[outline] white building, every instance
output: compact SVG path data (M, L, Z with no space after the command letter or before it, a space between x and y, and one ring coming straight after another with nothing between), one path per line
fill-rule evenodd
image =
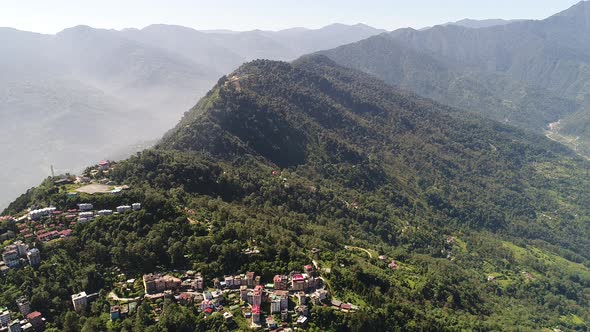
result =
M75 294L71 296L73 305L75 311L79 312L85 309L87 304L87 296L86 292L80 292L82 293Z
M118 213L124 213L130 211L132 209L131 206L125 205L121 206L118 206L116 209Z
M37 266L39 265L41 261L40 252L37 248L33 248L27 252L27 257L30 265L33 266Z
M47 208L39 209L30 211L28 215L29 219L32 220L37 220L44 216L50 215L54 210L55 212L56 208L54 207L49 207Z
M16 249L19 256L21 257L25 257L27 253L27 246L21 241L19 240L14 242L15 249Z
M99 210L97 213L97 215L106 216L111 215L113 212L113 210Z
M88 211L93 209L93 205L90 203L80 203L82 204L78 204L78 209L81 211Z
M141 204L139 203L133 203L132 205L132 209L136 211L141 209Z

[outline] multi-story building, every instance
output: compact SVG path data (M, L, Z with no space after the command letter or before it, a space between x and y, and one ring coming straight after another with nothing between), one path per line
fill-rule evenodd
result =
M39 249L35 248L33 248L27 252L26 255L30 265L34 267L38 266L40 264L41 260L40 252Z
M11 249L4 251L2 254L2 258L6 266L10 268L16 267L20 265L20 258L16 249Z
M255 286L254 281L255 273L253 272L247 272L246 275L246 283L247 287L252 288Z
M260 306L262 303L262 293L263 293L261 289L256 289L253 291L252 304L254 306Z
M141 209L141 203L134 203L132 204L132 208L135 212L136 211Z
M49 207L47 208L39 209L30 211L28 215L28 218L31 220L37 220L45 216L51 215L54 210L55 212L56 208L54 207Z
M132 207L128 205L121 205L123 206L118 206L116 209L118 213L124 213L130 211L131 211Z
M302 274L297 273L292 275L291 286L292 290L297 291L303 291L306 287L305 279Z
M288 277L283 275L275 275L275 277L273 279L273 285L275 290L287 290L288 282Z
M149 274L143 276L144 287L146 294L151 294L164 292L166 290L174 290L180 288L182 283L180 279L168 275L164 276L157 274Z
M252 312L252 323L255 324L260 324L260 317L261 309L259 305L254 305L253 304L251 314Z
M271 295L270 300L271 301L270 312L271 314L280 313L281 311L281 300L279 296L275 295Z
M87 295L86 292L82 292L77 294L73 294L71 297L74 308L74 310L78 312L82 311L86 308L88 301Z
M20 297L16 302L18 308L21 314L24 316L28 315L31 311L30 304L27 298L23 297Z
M7 308L3 308L2 312L0 314L0 325L4 327L7 327L11 320L11 315Z
M44 320L41 313L37 311L34 311L26 316L26 317L29 322L33 327L35 331L42 330L43 330L45 323L44 325Z
M15 241L13 245L17 252L20 258L21 257L25 257L27 253L27 247L22 241L18 240L19 241Z
M194 284L195 289L200 290L204 289L204 280L200 272L195 275Z
M8 324L8 331L11 332L21 332L22 330L20 322L17 320L15 320Z

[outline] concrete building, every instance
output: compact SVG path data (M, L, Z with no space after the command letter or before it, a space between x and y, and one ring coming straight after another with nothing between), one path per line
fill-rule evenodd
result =
M247 287L252 288L255 286L255 280L254 282L255 273L253 272L247 272L246 275L246 283Z
M118 206L116 209L118 213L124 213L132 210L131 206L127 205L121 205L123 206Z
M51 215L52 212L56 210L56 208L54 207L50 207L46 208L40 209L30 211L28 214L28 218L31 220L37 220L41 218L42 217Z
M81 203L77 205L79 206L78 207L79 211L89 211L93 209L93 205L90 203Z
M297 273L295 274L294 275L293 273L291 286L292 290L297 291L302 291L306 288L305 279L303 276L303 275Z
M135 212L136 211L141 209L141 203L134 203L132 204L132 208Z
M26 316L27 319L34 329L36 331L43 330L45 325L44 320L41 313L37 311L31 313Z
M20 258L16 249L11 249L13 250L7 250L2 253L2 259L6 266L10 268L17 267L20 265Z
M194 284L195 289L199 290L203 290L204 288L204 280L200 272L195 275Z
M40 252L37 248L33 248L27 252L26 255L30 265L34 267L38 266L40 264L41 260Z
M149 274L143 276L144 287L146 294L152 294L164 292L166 290L175 290L181 287L182 281L179 279L169 275L163 276L159 274Z
M97 215L101 216L105 216L112 215L113 211L114 210L110 210L106 209L105 210L101 210L97 211Z
M21 332L22 330L20 322L17 320L15 320L10 323L9 323L8 327L8 331L11 332Z
M31 311L30 304L27 298L23 297L20 297L16 302L18 308L20 313L24 316L28 315Z
M19 241L15 241L13 245L17 252L20 257L25 257L27 253L27 247L22 241L18 240Z
M0 314L0 325L6 328L11 321L11 315L7 308L3 308L2 312Z
M88 301L87 295L86 292L82 292L77 294L73 294L71 297L74 308L74 310L78 312L82 311L86 308Z
M280 313L281 311L281 300L279 296L275 295L271 295L270 299L271 301L270 312L271 314Z
M120 308L117 304L116 306L112 306L110 310L110 317L111 321L115 321L121 318L120 312Z
M252 323L255 324L260 324L260 317L261 309L259 305L253 305L252 310Z

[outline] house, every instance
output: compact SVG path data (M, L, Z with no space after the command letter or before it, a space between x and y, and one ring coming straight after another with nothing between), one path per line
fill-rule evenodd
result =
M141 203L134 203L132 204L132 208L135 212L136 211L141 209Z
M110 310L110 317L111 321L115 321L121 318L121 311L119 306L117 304L116 306L112 306Z
M93 209L93 205L90 203L81 203L77 205L79 211L89 211Z
M195 296L191 293L182 293L175 297L180 304L185 305L190 305L194 303Z
M210 300L205 299L201 302L200 307L200 308L203 312L204 311L208 308L213 308L214 306L212 301Z
M80 312L84 310L85 310L86 306L87 306L88 300L86 292L83 291L83 292L75 294L74 293L71 297L74 309L76 312Z
M113 211L114 210L104 209L103 210L99 210L97 213L97 215L101 216L105 216L112 215Z
M132 210L131 206L127 205L121 205L123 206L118 206L116 209L118 213L124 213Z
M314 296L318 298L320 301L324 301L327 297L328 293L327 291L323 289L319 289L314 292Z
M27 319L36 331L39 330L43 330L45 325L44 320L41 313L37 311L34 311L26 316Z
M277 325L273 317L271 316L270 316L266 318L266 323L268 327L268 328L272 329L276 329L277 327Z
M299 316L296 321L296 324L302 326L306 324L307 324L308 318L305 316Z
M395 270L399 268L398 264L396 262L392 260L390 264L388 266L390 269Z
M30 265L34 267L38 266L40 264L41 260L40 253L39 249L35 248L32 248L32 249L28 251L26 255Z
M49 207L47 208L39 209L30 211L28 214L29 221L30 220L38 220L42 217L50 215L52 212L56 210L56 208L54 207Z
M99 162L98 167L99 170L104 171L109 169L110 165L110 161L106 160Z
M224 312L223 315L224 319L228 322L231 322L233 319L233 314L230 312Z
M310 264L306 265L304 267L305 274L306 272L309 276L310 275L314 272L313 266Z
M230 275L231 276L225 276L224 279L225 283L227 288L233 288L234 284L234 277Z

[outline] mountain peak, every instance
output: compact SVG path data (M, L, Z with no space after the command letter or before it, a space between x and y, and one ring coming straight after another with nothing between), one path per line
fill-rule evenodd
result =
M590 1L584 0L565 10L550 17L558 17L579 18L583 18L590 21Z

